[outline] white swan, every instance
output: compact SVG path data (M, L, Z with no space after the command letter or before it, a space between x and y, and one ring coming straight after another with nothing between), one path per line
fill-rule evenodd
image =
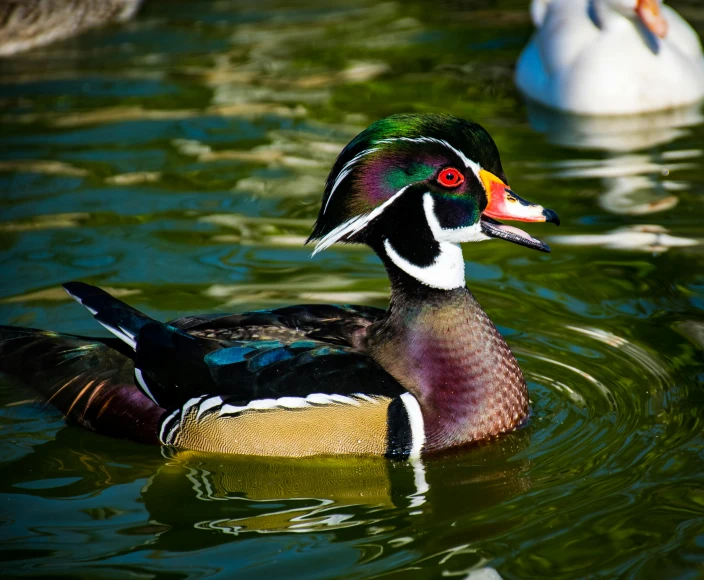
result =
M671 108L694 103L704 98L704 58L700 41L696 33L680 15L668 6L661 6L660 0L532 0L531 12L537 30L519 58L516 73L516 85L529 98L552 108L588 115L626 115Z

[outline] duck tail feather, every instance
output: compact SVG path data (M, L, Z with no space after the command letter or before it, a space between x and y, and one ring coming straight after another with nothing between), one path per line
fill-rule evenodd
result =
M82 282L69 282L62 285L68 294L92 313L95 319L109 331L132 348L136 350L136 344L139 333L143 326L154 321L151 318L99 288Z
M134 385L134 361L123 352L110 346L114 340L89 339L34 329L0 326L0 371L15 377L41 394L47 402L56 407L77 423L102 434L147 443L158 443L158 424L165 410L147 397Z

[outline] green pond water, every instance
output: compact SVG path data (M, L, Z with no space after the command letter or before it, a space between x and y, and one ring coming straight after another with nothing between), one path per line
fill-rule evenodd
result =
M50 578L463 578L474 572L516 579L597 577L694 578L704 577L704 212L704 127L700 108L632 119L580 120L526 107L511 81L516 58L532 32L526 0L408 1L148 1L135 20L0 62L0 323L104 336L87 312L68 298L58 285L74 278L101 285L159 320L199 312L235 311L304 302L359 303L385 307L389 288L381 262L366 248L336 246L314 257L302 246L318 210L325 176L340 149L371 121L396 112L447 112L481 122L497 141L513 190L560 213L563 226L533 225L527 229L553 246L549 255L499 241L465 245L467 283L516 352L530 386L533 415L527 427L492 444L412 464L350 459L265 460L177 452L114 440L66 424L58 410L33 402L33 393L5 376L0 384L0 576ZM704 10L696 0L671 2L703 34Z

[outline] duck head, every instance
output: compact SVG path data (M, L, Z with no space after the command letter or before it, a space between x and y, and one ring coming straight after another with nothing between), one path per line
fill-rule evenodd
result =
M378 121L353 139L340 154L327 180L323 202L313 231L308 241L317 241L315 254L336 242L366 244L374 249L391 272L398 268L427 286L442 289L450 289L464 286L464 264L459 243L484 241L496 238L548 253L550 247L520 229L502 224L501 219L560 224L556 212L522 199L509 188L496 145L488 133L476 123L445 115L396 115Z
M609 12L616 12L632 20L636 19L653 34L661 38L665 37L668 29L668 25L661 11L661 0L593 0L594 8L599 20L602 22L607 21Z

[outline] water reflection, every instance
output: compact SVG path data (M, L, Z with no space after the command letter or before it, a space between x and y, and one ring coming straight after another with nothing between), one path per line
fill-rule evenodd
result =
M198 506L198 522L192 522L195 528L233 534L248 532L270 533L275 532L309 532L317 530L334 530L359 525L370 525L377 521L382 511L397 508L418 508L424 504L428 485L425 479L425 469L422 463L396 465L379 458L360 458L270 459L210 454L163 449L167 462L141 491L152 518L171 525L176 524L172 511L173 494L183 495L185 504L195 499L207 504ZM167 487L170 493L165 497L164 491Z
M550 142L578 150L596 149L605 153L605 159L578 159L548 163L552 176L561 179L588 178L601 178L602 187L598 203L605 210L614 214L640 216L671 210L679 201L679 193L690 189L690 182L673 180L668 177L675 172L698 167L703 153L701 149L675 150L665 147L675 140L688 134L689 128L702 123L701 104L643 115L595 117L556 112L530 103L528 109L530 123L537 130L545 133ZM635 249L659 252L678 246L696 245L698 241L669 235L667 230L657 225L643 224L599 235L559 236L551 238L556 243L579 245L596 245L613 249Z
M149 531L139 524L140 533L158 536L161 548L178 538L185 530L194 529L236 536L248 532L264 533L334 531L356 526L367 526L369 535L375 536L408 525L411 519L456 515L457 492L465 497L462 508L463 514L490 508L529 488L528 461L514 457L528 447L530 437L526 430L512 434L491 445L467 449L421 462L394 462L377 458L320 458L288 459L244 457L155 448L107 439L76 428L64 428L58 432L55 439L35 446L30 453L0 466L0 474L5 492L18 497L29 495L41 498L78 498L103 494L107 498L114 494L110 488L136 483L141 485L141 497L148 513ZM109 519L110 501L93 501L99 508L90 508L93 519ZM39 469L45 478L37 482L34 473ZM121 458L119 464L111 460L117 452ZM24 519L18 514L15 524L21 526ZM137 524L132 516L130 530ZM202 545L209 544L206 534Z
M550 238L553 243L580 246L597 246L610 249L645 251L651 253L661 253L675 247L685 247L699 245L699 240L673 236L669 234L667 229L655 224L642 225L620 228L601 234L594 234L555 236Z
M687 133L687 128L700 124L703 120L701 102L685 107L638 115L618 116L597 116L577 115L561 112L528 102L527 109L529 120L534 129L547 135L549 141L555 144L577 149L596 149L617 153L631 152L669 143Z
M452 465L455 461L451 455L422 461L396 463L376 458L326 458L282 459L242 457L164 449L165 463L142 490L142 495L152 518L170 526L191 525L197 529L221 532L225 534L329 531L358 526L371 526L374 536L387 527L389 518L416 518L453 509L443 499L448 487L477 486L487 489L474 500L468 497L468 503L481 510L529 488L529 479L523 475L529 466L526 461L508 461L529 443L528 433L513 435L498 443L496 448L479 447L464 453L477 460L475 467L449 482L443 480L436 485L442 466ZM191 503L197 512L197 522L173 513L174 497L181 497L184 505ZM501 482L498 495L487 490L496 486L496 482Z

